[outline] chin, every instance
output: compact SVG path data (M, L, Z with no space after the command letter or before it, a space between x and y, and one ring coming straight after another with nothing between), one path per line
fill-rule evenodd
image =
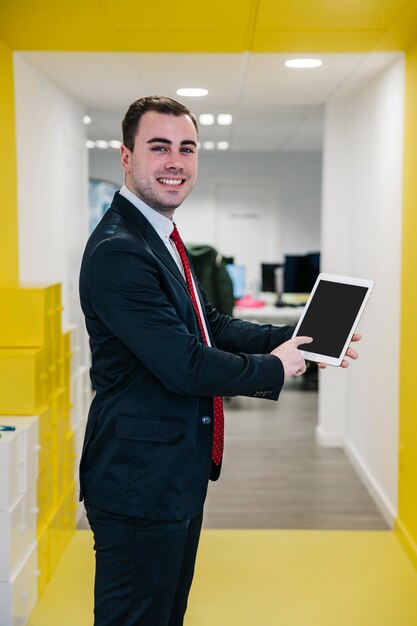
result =
M185 199L186 195L185 197L178 198L178 197L174 198L170 198L163 200L161 200L160 204L160 208L163 210L171 210L175 209L181 205Z

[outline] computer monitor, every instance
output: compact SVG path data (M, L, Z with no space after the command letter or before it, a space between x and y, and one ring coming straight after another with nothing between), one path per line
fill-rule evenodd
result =
M320 270L320 253L316 252L312 252L305 255L285 255L284 278L284 293L310 293Z
M276 270L283 267L283 263L261 263L261 288L262 292L271 292L275 293L278 291L277 287Z
M238 264L231 263L233 264L226 264L226 268L228 272L232 282L233 290L233 297L236 299L242 298L246 292L246 266Z

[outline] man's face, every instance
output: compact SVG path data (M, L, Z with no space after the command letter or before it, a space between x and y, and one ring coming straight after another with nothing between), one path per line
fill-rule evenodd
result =
M148 111L141 117L138 131L135 138L134 148L132 152L124 145L121 149L121 157L127 187L148 205L158 212L170 217L192 190L197 176L197 134L194 124L188 115L178 116Z

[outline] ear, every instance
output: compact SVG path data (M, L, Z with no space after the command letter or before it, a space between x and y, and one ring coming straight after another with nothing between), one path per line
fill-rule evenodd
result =
M120 153L122 166L124 173L127 174L130 172L131 164L131 158L132 154L130 150L124 145L122 145L120 149Z

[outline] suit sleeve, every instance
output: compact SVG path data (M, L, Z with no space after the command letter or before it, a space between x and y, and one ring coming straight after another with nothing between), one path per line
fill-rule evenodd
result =
M117 337L161 382L166 388L178 394L202 396L223 395L232 396L236 395L259 396L277 400L284 381L282 362L274 356L267 354L247 354L243 352L233 353L227 349L227 341L221 341L222 349L204 346L196 335L191 332L179 314L178 307L161 278L160 270L145 249L131 245L122 238L115 237L101 242L90 255L88 268L89 276L91 307L113 335ZM215 323L217 336L221 339L227 335L224 322L219 319Z
M258 324L234 318L220 314L207 300L203 293L206 314L209 324L216 346L224 350L235 353L242 351L248 354L268 354L275 348L291 338L294 330L294 326L276 326L269 324Z

